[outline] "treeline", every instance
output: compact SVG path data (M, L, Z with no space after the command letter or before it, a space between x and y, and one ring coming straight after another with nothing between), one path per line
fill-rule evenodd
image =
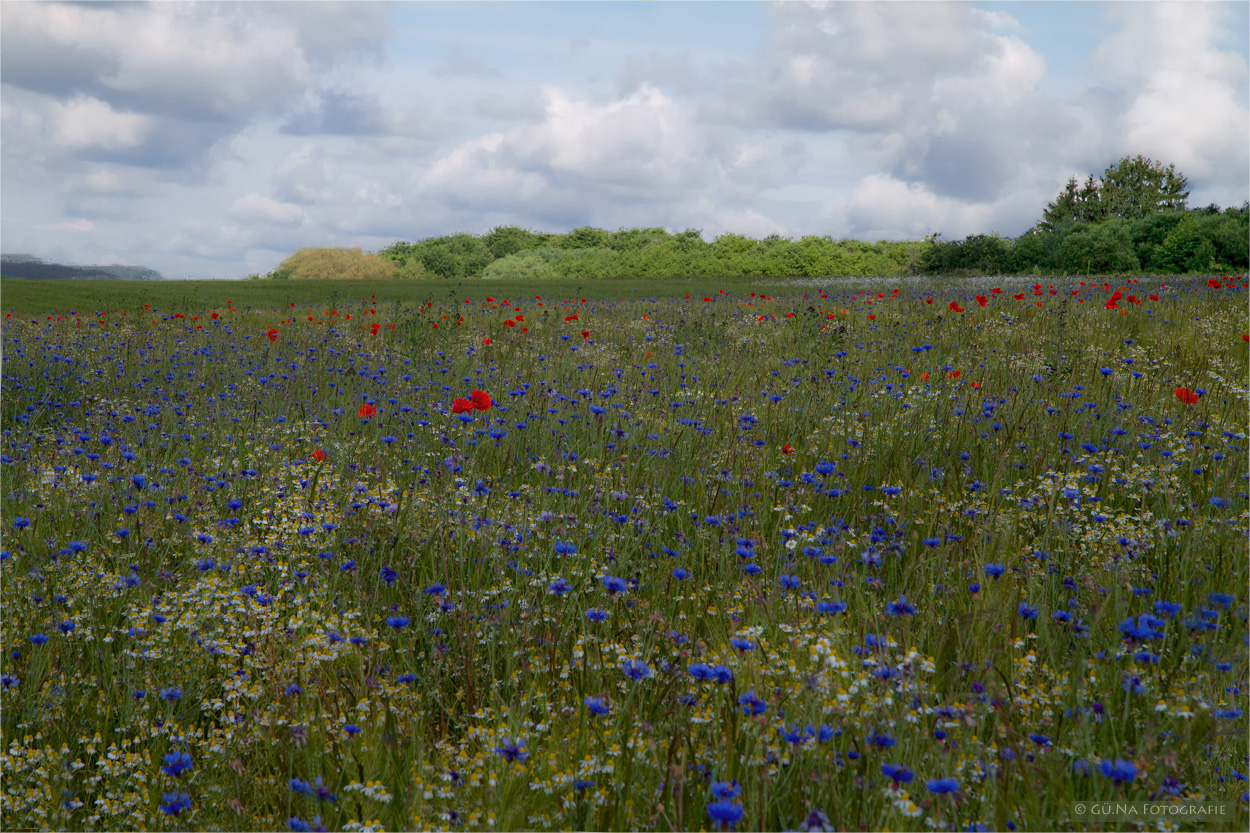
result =
M460 234L429 238L415 243L399 242L377 253L397 265L395 277L480 278L491 280L559 278L593 279L614 278L894 276L917 273L928 244L923 242L866 242L828 237L809 236L794 240L775 235L759 240L735 234L724 234L709 243L697 229L671 233L662 228L626 229L613 232L587 227L564 234L540 233L513 226L499 227L484 235Z
M759 240L731 233L706 241L698 229L671 233L662 228L624 229L612 232L586 226L565 234L535 232L515 226L497 227L483 236L465 233L427 238L416 243L398 242L373 255L357 249L305 249L291 257L267 277L292 279L339 278L543 279L793 277L893 277L922 274L1067 274L1240 272L1250 268L1250 201L1238 208L1187 209L1187 178L1175 169L1139 155L1120 159L1096 179L1091 173L1082 185L1073 176L1033 229L1016 239L976 233L958 241L939 241L936 234L922 241L879 241L875 243L810 235L796 240L775 235Z
M937 242L925 250L920 260L922 273L955 273L1016 274L1024 273L1094 274L1141 272L1174 274L1246 271L1250 264L1250 203L1241 207L1221 210L1215 205L1195 210L1168 210L1132 219L1116 217L1097 222L1068 219L1052 224L1049 229L1041 225L1014 240L996 235L970 235L961 241Z

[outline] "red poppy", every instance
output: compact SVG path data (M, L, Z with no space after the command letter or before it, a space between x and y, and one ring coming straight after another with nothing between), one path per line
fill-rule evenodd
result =
M1022 300L1026 297L1024 293L1013 294L1013 298L1018 301Z
M483 339L483 345L489 345L493 343L493 340L488 337Z
M267 331L268 340L275 341L278 339L279 332L276 328L272 328Z
M925 303L929 305L933 305L933 299L931 298L926 298Z
M567 315L563 318L565 322L578 321L579 319L578 315L573 314L571 315Z
M875 314L868 314L868 316L867 316L869 320L875 320L876 317Z
M960 379L961 375L961 370L953 370L948 373L948 378Z
M795 453L796 449L792 448L790 444L786 443L788 444L784 444L781 450L783 454L790 454Z
M590 335L590 331L583 331L585 330L581 331L581 335L584 339L588 339Z
M1118 301L1113 298L1108 299L1104 306L1109 310L1113 310L1118 309Z
M370 325L370 331L372 335L377 335L381 328L379 324L375 322Z
M492 405L491 397L486 392L479 390L474 390L471 394L470 399L472 406L478 410L484 411L490 409Z
M982 307L986 307L988 300L986 296L976 296L975 301Z
M1159 296L1155 294L1152 294L1148 296L1150 300L1156 302L1159 300Z
M956 301L952 301L947 308L951 311L960 313L963 312L963 308Z
M326 456L325 452L321 449L316 449L312 454L313 459L317 461L317 462L321 462Z
M1196 404L1199 400L1200 394L1183 387L1177 387L1174 392L1176 396L1182 403L1190 405Z
M513 327L515 326L515 322L509 319L504 321L504 325L508 327Z
M213 320L217 320L219 318L219 314L217 312L213 312L211 315L211 319Z
M1207 286L1214 289L1219 289L1223 286L1220 280L1216 278L1210 278L1207 282Z
M1241 335L1241 339L1244 341L1250 342L1250 334L1244 333Z
M473 404L470 400L462 398L454 398L452 405L452 413L457 414L464 413L473 410Z

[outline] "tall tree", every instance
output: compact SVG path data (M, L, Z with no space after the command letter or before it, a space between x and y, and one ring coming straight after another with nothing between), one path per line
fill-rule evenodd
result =
M1185 209L1188 195L1187 178L1176 172L1174 165L1164 165L1139 155L1131 159L1126 156L1105 171L1102 178L1100 192L1105 216L1133 219L1164 211Z
M1058 197L1046 207L1042 221L1037 225L1047 231L1054 231L1062 222L1097 222L1105 218L1101 200L1100 183L1096 182L1091 174L1083 185L1079 185L1076 177L1071 177Z
M1188 195L1186 177L1176 171L1174 165L1165 166L1139 154L1132 158L1126 156L1106 170L1098 181L1090 175L1082 187L1073 176L1055 200L1048 205L1037 227L1051 232L1062 222L1096 223L1113 218L1136 219L1165 211L1185 209Z

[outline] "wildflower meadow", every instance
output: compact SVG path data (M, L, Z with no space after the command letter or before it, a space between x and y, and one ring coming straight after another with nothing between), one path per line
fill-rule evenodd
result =
M485 281L400 302L357 294L313 305L290 283L283 304L245 304L246 285L215 306L71 309L50 294L43 309L6 310L2 326L2 811L5 830L906 830L1247 829L1248 318L1245 276L1190 279L1032 278L794 282L779 289L699 281L664 295L521 294ZM1222 821L1096 821L1074 814L1074 801L1115 799L1228 804Z

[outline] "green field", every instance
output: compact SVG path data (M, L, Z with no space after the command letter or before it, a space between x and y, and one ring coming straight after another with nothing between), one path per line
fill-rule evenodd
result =
M204 830L678 830L1049 830L1106 829L1074 808L1077 801L1224 802L1226 816L1204 829L1245 830L1247 825L1248 332L1245 277L1222 279L886 279L875 281L468 282L2 283L0 627L3 749L0 798L5 828Z

